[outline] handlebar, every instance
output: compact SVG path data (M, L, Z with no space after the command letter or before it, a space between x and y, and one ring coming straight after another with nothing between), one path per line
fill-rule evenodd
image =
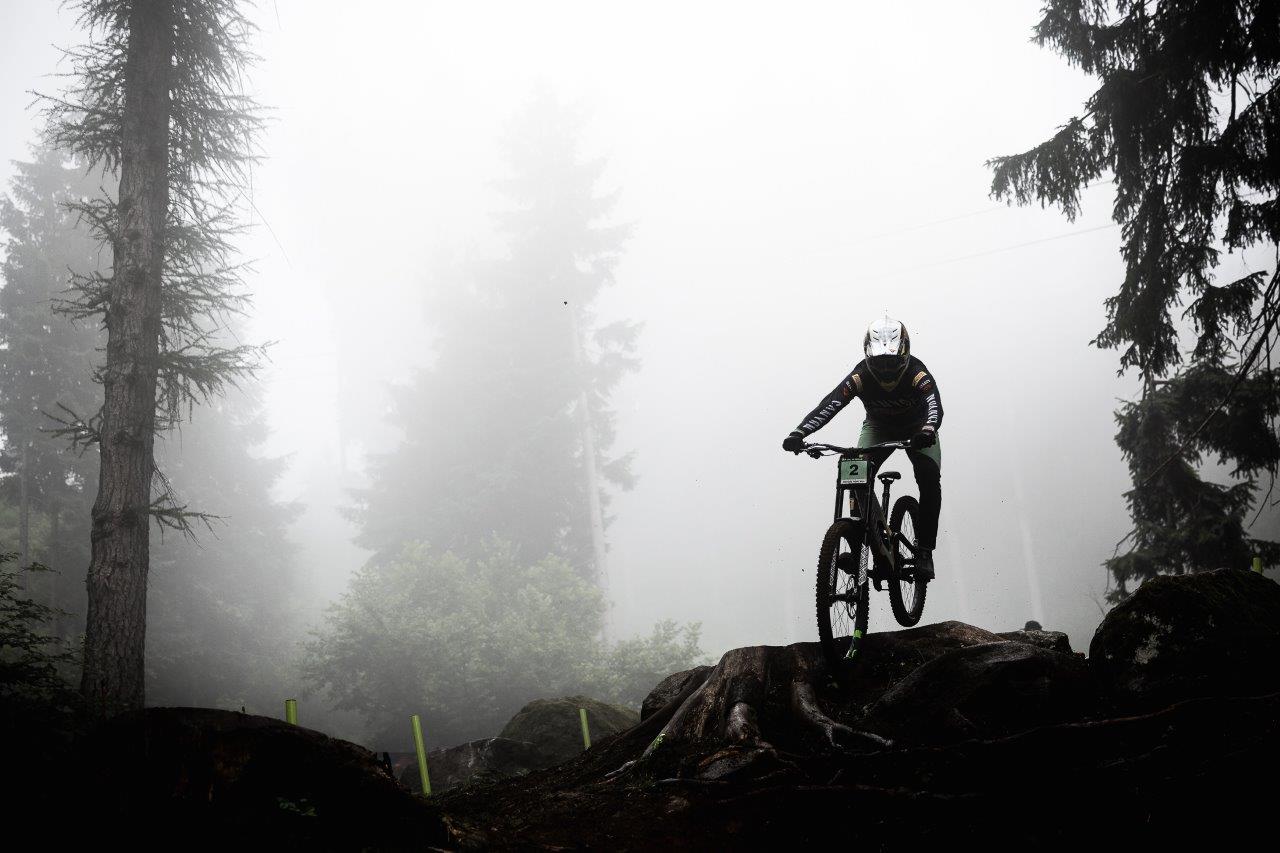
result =
M839 454L843 456L864 457L878 451L889 450L910 449L913 445L908 441L892 441L866 447L854 447L846 448L822 443L804 444L803 451L813 458Z

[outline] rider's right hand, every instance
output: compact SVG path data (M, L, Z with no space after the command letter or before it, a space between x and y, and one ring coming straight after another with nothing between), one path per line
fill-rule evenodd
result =
M782 446L783 450L797 454L803 451L804 447L803 439L803 435L797 431L794 431L784 439Z

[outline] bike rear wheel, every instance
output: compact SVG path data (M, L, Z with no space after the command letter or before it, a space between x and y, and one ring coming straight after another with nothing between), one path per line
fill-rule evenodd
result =
M911 627L918 623L922 615L927 589L927 581L916 580L914 569L916 556L914 549L918 548L917 525L919 505L915 498L903 495L894 504L890 519L890 527L893 536L892 547L895 552L894 568L889 579L889 598L894 615L900 626ZM910 549L898 539L899 535L909 543Z
M826 661L833 668L845 660L855 658L860 640L866 634L869 605L869 573L872 563L870 549L864 544L864 530L862 524L849 519L840 519L833 523L825 534L819 554L816 590L816 612L820 644Z

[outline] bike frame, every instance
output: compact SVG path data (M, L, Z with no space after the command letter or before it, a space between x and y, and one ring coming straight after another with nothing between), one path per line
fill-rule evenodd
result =
M837 465L834 520L849 517L862 522L864 530L864 544L870 545L876 558L896 565L899 552L893 545L899 545L914 557L917 553L916 547L899 533L889 529L886 512L889 505L891 482L883 482L883 500L877 500L874 486L880 467L872 458L872 453L881 450L906 450L910 446L905 442L891 442L864 448L842 448L829 445L807 445L806 450L812 455L822 451L839 454L841 459L850 458L863 458L867 465L867 483L862 485L842 484L839 469ZM850 494L855 497L864 517L846 516L844 512Z
M849 644L842 657L847 660L854 658L867 628L871 580L878 592L883 581L889 582L891 603L900 622L905 625L917 622L923 600L913 598L913 615L900 616L902 589L891 585L902 583L905 577L899 571L914 563L919 552L905 536L890 528L888 521L891 484L899 475L883 480L883 501L876 500L875 485L882 464L894 450L910 448L910 444L898 441L859 448L846 448L823 444L803 444L800 450L815 458L838 455L834 520L823 541L819 571L836 573L829 581L823 573L818 578L819 633L825 655L836 655L831 616L822 609L842 602L852 620L852 631ZM838 593L840 570L852 575L852 586ZM844 513L844 508L851 498L856 500L860 516ZM857 571L840 562L846 556L855 556ZM848 529L849 524L861 525L861 543L855 545L856 529ZM841 554L840 549L845 544L854 547L854 555ZM884 461L876 462L873 457L884 453ZM849 460L856 460L864 467L861 471ZM833 561L829 570L825 560Z

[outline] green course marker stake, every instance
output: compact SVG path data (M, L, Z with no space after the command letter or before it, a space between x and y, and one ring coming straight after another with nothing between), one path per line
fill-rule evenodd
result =
M584 745L584 750L590 748L591 744L588 725L587 713L585 708L579 708L582 734Z
M286 722L293 725L297 725L297 699L285 699L285 716Z
M1252 562L1252 571L1256 573L1262 573L1263 569L1262 560L1261 556L1254 556Z
M411 715L411 722L417 757L421 784L424 796L430 796L431 790L422 731L419 715Z

